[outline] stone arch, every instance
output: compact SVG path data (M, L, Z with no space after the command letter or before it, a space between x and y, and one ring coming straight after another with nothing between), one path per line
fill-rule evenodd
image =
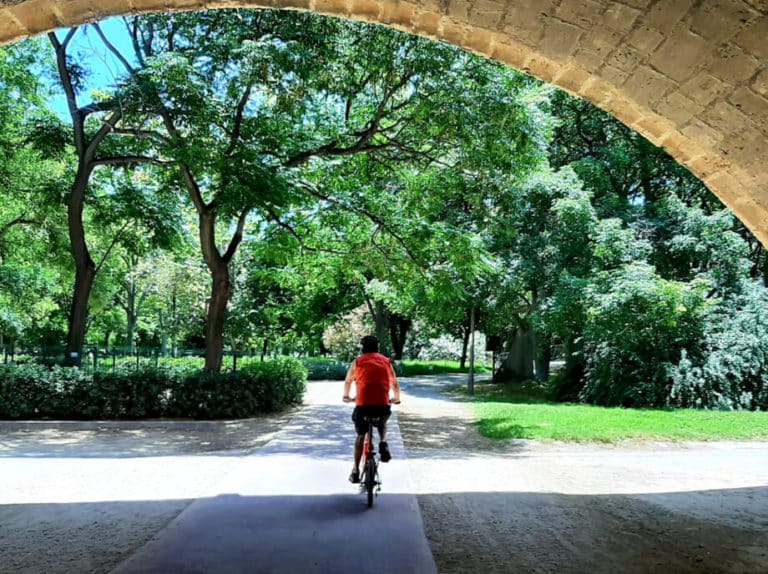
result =
M699 178L768 246L768 4L763 0L459 0L141 0L0 0L0 45L62 27L122 14L238 7L298 9L386 25L456 45L517 68L594 103L654 143L661 146Z

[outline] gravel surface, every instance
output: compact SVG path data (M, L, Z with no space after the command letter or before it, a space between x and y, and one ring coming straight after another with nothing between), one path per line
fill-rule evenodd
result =
M476 573L768 573L768 443L630 443L613 446L525 441L492 441L477 434L470 405L442 392L459 377L404 379L404 401L399 410L400 426L429 541L441 574ZM243 455L255 452L289 421L290 414L243 421L192 425L128 425L122 430L111 425L72 431L71 426L9 430L0 426L0 573L106 573L163 529L195 499L207 495L243 462Z
M495 441L482 437L475 429L470 405L444 393L446 383L424 378L405 383L407 398L400 410L399 421L430 544L441 574L476 572L565 573L768 573L768 443L675 443L641 442L612 446L530 441Z

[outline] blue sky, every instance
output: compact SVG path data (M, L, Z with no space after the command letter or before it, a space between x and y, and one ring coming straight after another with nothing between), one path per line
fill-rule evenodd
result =
M77 31L68 48L68 53L78 61L83 61L89 72L86 83L87 89L78 95L78 102L81 106L91 101L90 92L94 89L108 89L115 86L117 78L124 74L124 69L117 59L110 53L95 30L90 25L84 25ZM133 52L130 37L121 18L111 18L100 22L99 25L111 43L131 61ZM53 92L58 95L51 100L51 107L59 115L65 118L69 118L66 102L59 86ZM69 30L63 29L55 32L61 41L66 35Z

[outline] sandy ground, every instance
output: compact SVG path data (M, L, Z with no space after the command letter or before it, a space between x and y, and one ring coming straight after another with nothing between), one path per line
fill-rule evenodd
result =
M142 429L138 423L127 423L128 431L111 428L77 431L62 429L34 430L0 430L0 573L91 574L108 572L163 529L196 498L204 496L242 461L242 456L266 444L291 416L287 413L240 422L160 426Z
M768 445L764 443L644 443L604 446L517 441L499 442L483 438L475 430L470 406L442 394L446 379L403 380L405 391L399 421L430 544L441 573L596 573L687 572L768 573ZM197 497L205 496L243 461L243 454L252 453L268 442L290 417L284 415L226 424L196 425L189 428L153 428L72 430L0 430L0 573L105 573L160 531Z
M441 574L476 573L768 573L768 443L637 443L612 446L514 441L490 441L474 430L471 406L448 398L436 382L427 379L406 383L408 399L401 407L399 418L429 542Z

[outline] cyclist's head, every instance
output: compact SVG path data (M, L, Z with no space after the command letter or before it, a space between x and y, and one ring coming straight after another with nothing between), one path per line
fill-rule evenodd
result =
M378 352L379 348L379 342L376 337L371 335L364 336L361 341L362 349L362 353L369 353Z

